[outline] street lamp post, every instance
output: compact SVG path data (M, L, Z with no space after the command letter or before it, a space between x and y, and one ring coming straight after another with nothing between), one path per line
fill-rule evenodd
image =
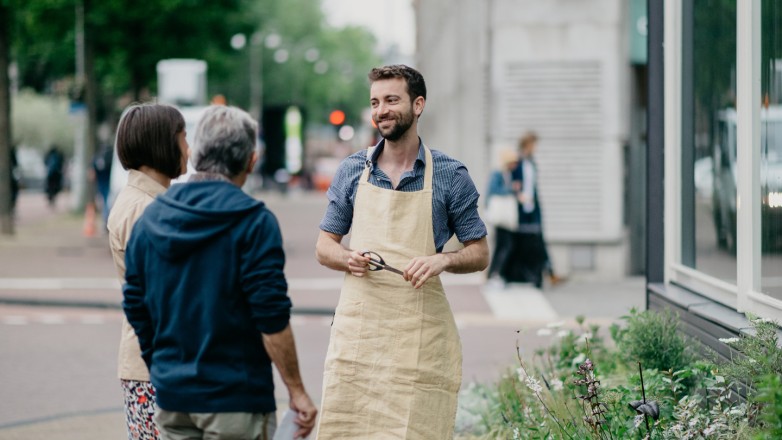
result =
M240 50L247 46L249 63L249 78L250 100L249 112L253 117L257 117L259 124L262 124L263 110L263 46L273 50L280 45L281 39L280 35L273 32L265 33L257 31L250 35L248 44L247 37L243 34L235 34L231 39L231 46L236 50Z

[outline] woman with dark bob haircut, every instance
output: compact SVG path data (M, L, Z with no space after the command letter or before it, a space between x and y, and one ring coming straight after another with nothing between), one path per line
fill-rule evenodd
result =
M183 115L174 107L156 104L138 104L129 106L122 114L116 131L116 143L117 155L123 167L129 171L127 184L118 195L110 212L108 223L110 246L115 265L122 283L125 277L125 249L134 224L149 204L169 187L172 180L185 173L189 152ZM127 319L123 318L123 326L119 349L118 373L124 393L128 439L158 439L158 433L153 421L155 410L154 390L150 382L149 374L141 355L137 338Z

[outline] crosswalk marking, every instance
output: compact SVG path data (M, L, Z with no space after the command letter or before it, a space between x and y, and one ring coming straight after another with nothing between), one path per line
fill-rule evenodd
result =
M65 319L62 315L49 314L44 315L37 316L37 320L42 323L48 325L58 325L65 324Z
M482 290L485 297L496 318L532 322L548 322L557 320L559 316L540 290L524 284L511 284L504 288L487 284Z
M3 318L3 324L8 325L12 325L16 326L27 325L28 321L27 317L23 316L17 316L13 315L15 316L7 316Z

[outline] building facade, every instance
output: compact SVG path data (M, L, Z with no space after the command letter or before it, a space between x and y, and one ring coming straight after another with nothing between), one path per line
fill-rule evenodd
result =
M530 0L431 0L415 2L417 29L417 66L430 84L426 110L420 121L423 141L464 161L483 193L498 150L505 146L516 147L518 139L527 131L536 131L540 139L536 156L539 169L539 187L543 205L545 233L555 269L579 278L613 279L641 269L643 253L642 198L628 190L643 187L643 162L633 161L644 148L642 115L638 76L633 67L629 35L631 4L623 0L593 0L589 1L555 0L542 1ZM635 236L638 245L630 246Z

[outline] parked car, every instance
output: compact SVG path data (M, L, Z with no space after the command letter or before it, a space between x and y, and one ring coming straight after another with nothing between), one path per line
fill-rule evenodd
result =
M717 137L713 149L712 161L714 173L712 181L713 188L712 197L713 216L716 232L718 246L736 252L736 230L737 170L736 151L737 145L736 112L733 108L723 110L718 113L718 124ZM782 245L782 106L771 106L761 110L761 128L760 163L759 172L761 200L761 241L766 249Z

